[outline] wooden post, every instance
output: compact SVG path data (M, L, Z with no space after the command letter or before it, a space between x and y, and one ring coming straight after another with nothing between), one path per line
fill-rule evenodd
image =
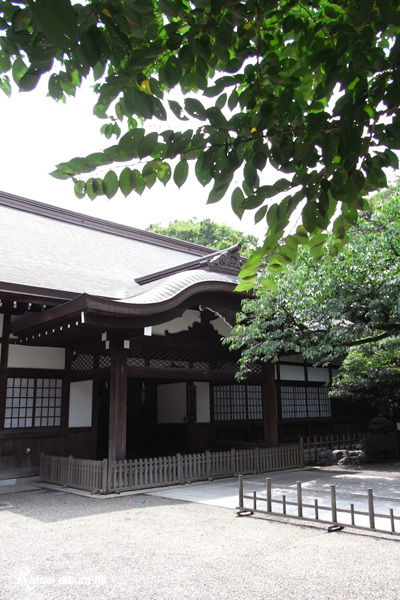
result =
M272 363L267 363L264 368L265 380L262 384L263 416L264 439L264 443L271 446L275 446L279 443L278 434L278 417L277 400L274 371L275 367Z
M303 438L301 435L299 438L299 466L304 467L304 443Z
M302 494L301 481L298 481L297 484L297 494L298 512L298 516L301 517L303 516L302 497Z
M72 478L73 460L73 456L71 455L68 456L68 460L67 475L65 485L68 486L70 486L72 482Z
M126 459L126 431L127 409L127 352L123 347L111 346L110 395L109 422L109 443L108 458L111 462Z
M337 523L337 511L336 496L336 492L335 485L331 485L331 505L332 519L332 523Z
M272 498L271 479L267 477L266 481L267 501L267 512L272 512Z
M368 490L368 505L369 517L370 527L371 529L375 529L375 523L374 506L373 495L373 491L370 487Z
M103 459L102 464L102 472L101 481L102 479L101 488L101 493L105 493L109 490L107 489L108 485L108 461L107 459Z
M239 474L238 478L239 488L239 508L243 508L244 504L243 491L243 475Z

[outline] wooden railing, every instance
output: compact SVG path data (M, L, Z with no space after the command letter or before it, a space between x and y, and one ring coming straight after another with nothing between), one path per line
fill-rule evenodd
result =
M300 445L287 445L271 448L259 448L190 454L185 455L177 454L173 456L110 462L106 459L99 461L45 455L41 454L40 475L41 480L50 483L104 494L143 489L231 476L239 474L260 473L270 471L293 468L302 466L301 449Z
M237 511L238 515L249 515L255 513L261 513L319 522L328 524L328 530L342 529L344 527L350 527L394 534L400 537L400 514L395 515L393 508L389 507L390 503L399 507L399 500L395 498L378 498L381 507L378 513L375 507L373 489L368 489L365 496L359 493L355 494L343 494L343 500L338 493L335 485L330 485L329 493L322 489L320 493L323 502L317 498L311 500L309 489L305 490L309 500L304 501L302 483L298 480L296 492L292 487L287 489L283 495L280 485L274 497L271 478L267 478L265 485L255 482L246 482L246 487L255 490L250 493L245 493L243 476L239 474L238 481L239 486L238 493L239 497ZM344 504L345 499L349 500L353 500L346 508ZM382 504L387 505L387 512L383 513ZM359 505L356 510L355 500Z

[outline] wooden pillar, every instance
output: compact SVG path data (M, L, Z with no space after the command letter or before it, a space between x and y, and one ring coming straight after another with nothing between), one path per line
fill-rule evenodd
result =
M262 385L263 403L264 436L264 442L269 445L274 446L279 443L278 434L278 421L277 398L274 371L274 365L271 363L267 363L264 368L265 380Z
M110 392L109 417L109 442L108 457L109 461L126 460L126 431L127 409L127 350L120 346L111 346Z

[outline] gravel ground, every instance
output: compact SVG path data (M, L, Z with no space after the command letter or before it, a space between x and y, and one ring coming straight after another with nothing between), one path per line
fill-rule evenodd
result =
M400 600L400 582L399 573L400 543L394 539L354 534L346 531L329 533L321 526L309 527L274 521L259 517L236 517L233 510L171 500L145 495L105 499L96 499L45 490L6 494L0 499L13 505L0 511L0 600L110 599L115 600L294 600L373 599Z

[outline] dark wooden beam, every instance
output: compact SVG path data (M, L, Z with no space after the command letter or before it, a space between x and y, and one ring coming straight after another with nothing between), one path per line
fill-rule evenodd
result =
M108 459L111 461L122 460L126 460L126 430L127 408L127 350L120 346L111 347L110 391L109 424L109 444Z
M264 438L266 445L275 446L278 444L278 421L277 398L274 373L274 365L268 362L265 366L265 378L262 385L263 405Z

